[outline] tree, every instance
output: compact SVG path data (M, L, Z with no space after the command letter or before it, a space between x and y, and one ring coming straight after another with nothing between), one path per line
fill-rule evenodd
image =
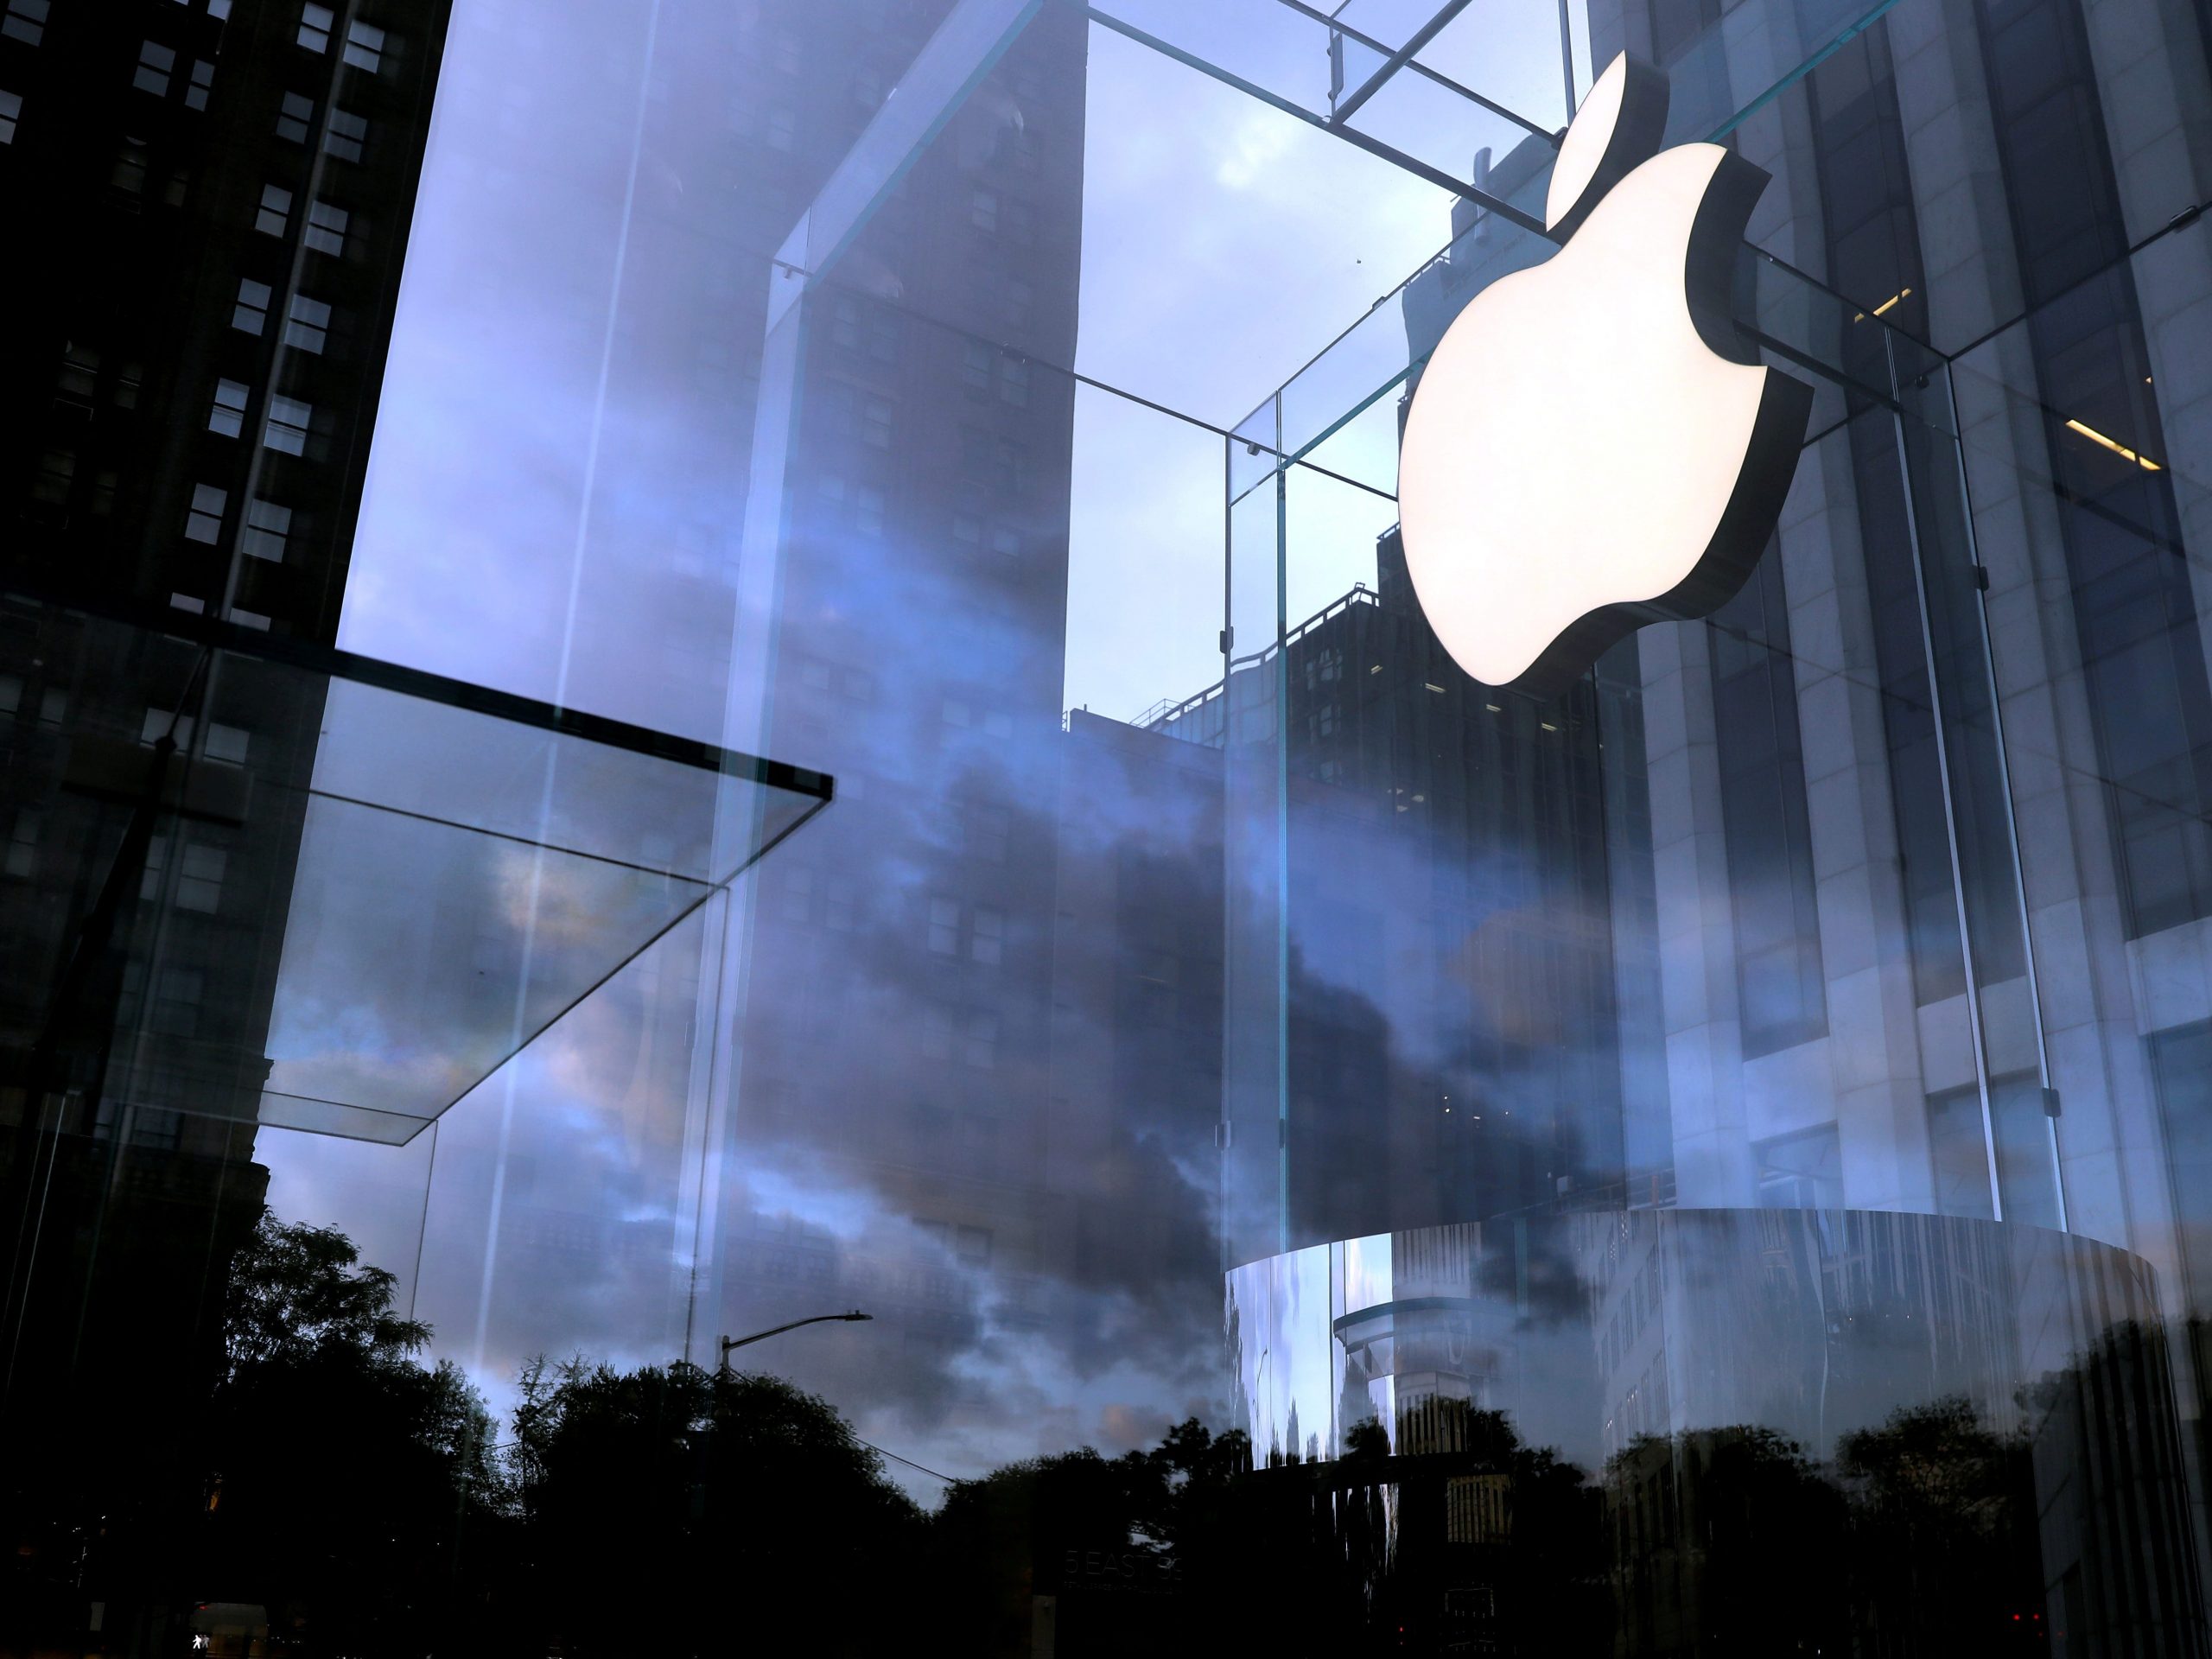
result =
M756 1643L765 1650L833 1654L879 1652L899 1634L929 1627L918 1611L924 1520L909 1498L883 1476L880 1460L823 1401L771 1376L709 1373L684 1363L623 1373L577 1358L549 1370L541 1359L524 1373L512 1458L529 1557L524 1594L542 1653L551 1644L571 1655L695 1654Z
M494 1448L496 1425L479 1393L449 1361L428 1368L416 1361L431 1331L396 1313L394 1276L359 1264L357 1249L337 1230L282 1223L265 1209L251 1241L233 1261L224 1331L227 1370L213 1399L205 1523L197 1556L198 1597L266 1605L274 1626L315 1651L416 1656L462 1631L494 1629L510 1500Z

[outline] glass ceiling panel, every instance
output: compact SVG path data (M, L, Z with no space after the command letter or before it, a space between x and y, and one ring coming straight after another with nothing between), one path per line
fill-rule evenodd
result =
M0 731L9 757L7 804L35 829L9 871L35 884L38 926L10 943L0 977L0 1020L26 1088L96 1110L218 1116L389 1143L404 1142L829 801L828 777L363 658L182 616L163 627L12 597L0 603L0 623L44 676L35 707L19 694ZM245 996L226 969L224 1007L201 1006L207 964L246 956L257 962Z

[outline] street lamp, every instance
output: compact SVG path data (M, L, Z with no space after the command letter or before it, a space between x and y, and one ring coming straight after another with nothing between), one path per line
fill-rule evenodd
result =
M726 1373L728 1368L728 1357L731 1350L802 1326L817 1323L870 1321L874 1316L856 1309L847 1312L809 1317L739 1338L720 1338L720 1358L718 1370Z

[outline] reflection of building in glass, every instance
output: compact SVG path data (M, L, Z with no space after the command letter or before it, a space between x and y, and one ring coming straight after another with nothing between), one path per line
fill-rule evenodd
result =
M1056 785L1074 382L1058 368L1073 357L1081 222L1085 25L1077 14L1046 11L1025 30L804 302L803 357L790 433L788 517L760 745L793 745L840 779L838 804L766 878L748 917L735 1128L744 1168L782 1162L830 1186L866 1193L896 1224L855 1249L842 1283L881 1319L870 1341L928 1368L968 1339L981 1313L1018 1332L1040 1319L1039 1270L1053 1223L1040 1201L1047 1155ZM759 1322L820 1292L832 1267L826 1246L806 1261L731 1240L728 1317ZM875 62L882 48L854 11L794 7L787 36L804 63ZM828 118L802 138L827 163L849 141Z
M218 623L325 645L334 641L445 22L442 0L356 10L234 5L10 6L0 30L0 180L21 256L0 263L9 341L0 358L0 760L9 778L0 892L0 1168L7 1216L4 1415L43 1430L16 1440L1 1537L28 1569L9 1612L44 1624L31 1641L80 1648L87 1595L127 1627L133 1565L77 1529L118 1509L159 1529L200 1499L168 1460L220 1356L219 1298L232 1254L257 1216L267 1173L251 1162L276 973L323 698L320 678L211 654L128 620Z
M1529 1586L1553 1575L1579 1580L1624 1652L1670 1652L1692 1637L1849 1651L1882 1629L1948 1632L1967 1650L2000 1651L2012 1618L2186 1642L2198 1605L2185 1559L2187 1491L2150 1273L2139 1258L2086 1239L1980 1221L1888 1213L1749 1209L1592 1213L1402 1231L1297 1250L1231 1270L1228 1304L1240 1404L1270 1480L1294 1476L1378 1503L1371 1588L1427 1631L1478 1617L1499 1642L1529 1643L1557 1611L1532 1605Z

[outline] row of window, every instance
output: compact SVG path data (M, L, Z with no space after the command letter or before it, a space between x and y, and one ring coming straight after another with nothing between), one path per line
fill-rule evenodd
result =
M348 24L340 54L344 64L372 74L380 72L387 38L385 29L355 19ZM331 45L334 27L334 13L329 6L309 3L303 6L296 38L298 45L317 54L327 54Z
M331 311L331 305L300 293L290 296L283 343L320 355L324 351ZM273 291L269 284L249 278L241 278L231 321L233 328L258 336L265 330Z
M149 39L143 41L132 80L133 87L158 98L168 95L178 55L174 49L160 42ZM201 111L207 106L215 65L209 60L194 60L189 67L183 99L189 109Z
M273 563L283 561L293 518L290 508L257 496L250 498L245 507L239 541L240 550L252 556ZM195 485L183 532L188 539L209 544L219 543L230 493L215 486L203 483Z
M271 394L262 440L266 447L296 456L304 454L314 413L313 406L305 401L278 394ZM250 391L245 384L223 378L216 383L207 420L207 429L222 436L241 436Z
M343 255L350 219L349 211L317 197L309 200L301 240L308 249L336 257ZM254 228L259 232L281 238L287 233L294 198L291 190L275 184L264 185L257 209Z
M323 135L323 151L342 161L358 163L362 160L369 128L367 118L334 105ZM314 120L316 108L315 100L298 92L285 92L283 97L275 127L276 137L289 143L305 143Z

